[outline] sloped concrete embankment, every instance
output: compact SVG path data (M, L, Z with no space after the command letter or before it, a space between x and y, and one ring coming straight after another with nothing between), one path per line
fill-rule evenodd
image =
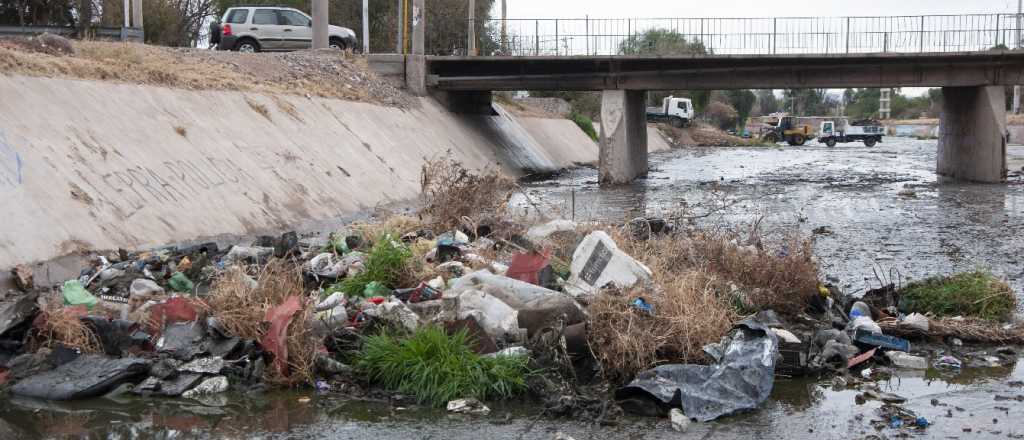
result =
M144 248L223 235L248 235L295 228L345 216L386 204L413 200L418 195L421 164L427 159L450 153L473 169L497 164L514 176L527 171L543 172L597 160L597 147L570 120L522 122L499 109L497 116L464 116L450 114L430 99L421 99L417 108L404 109L340 100L213 91L188 91L149 86L0 75L0 205L4 211L0 229L0 268L50 259L88 249ZM537 143L534 132L546 142Z

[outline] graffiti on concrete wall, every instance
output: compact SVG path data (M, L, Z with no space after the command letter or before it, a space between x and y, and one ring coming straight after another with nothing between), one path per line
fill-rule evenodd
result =
M21 185L23 181L23 165L21 156L18 152L8 140L3 130L0 130L0 189L17 187Z
M108 203L130 215L150 205L180 204L201 196L205 193L222 190L225 185L243 184L256 180L253 176L228 159L211 157L202 157L185 160L164 161L159 166L143 165L134 165L108 172L75 170L78 177L91 189L90 193L93 198Z

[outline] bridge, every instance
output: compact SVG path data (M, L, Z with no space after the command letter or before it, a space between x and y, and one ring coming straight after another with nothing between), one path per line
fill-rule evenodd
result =
M411 54L404 57L406 82L412 92L433 95L455 112L490 113L492 90L585 90L602 92L600 147L600 179L602 183L625 183L647 174L645 99L647 90L942 87L944 91L936 171L943 180L1002 182L1006 175L1005 87L1024 83L1024 51L1007 49L1020 46L1022 18L1007 14L976 14L890 17L626 19L564 19L503 21L483 28L502 29L500 37L493 38L486 56L471 56L477 47L472 30L467 44L431 42L432 53L425 53L424 28L430 24L414 16ZM674 39L665 44L645 42L640 36L651 30L672 34ZM413 0L421 9L423 0Z

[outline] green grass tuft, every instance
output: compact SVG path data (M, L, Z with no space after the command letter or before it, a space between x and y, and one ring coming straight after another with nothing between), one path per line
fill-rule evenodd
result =
M467 332L462 331L450 336L437 326L422 327L405 339L389 334L380 334L367 337L356 366L370 381L395 391L416 396L418 402L440 406L451 400L472 397L481 400L508 398L525 391L528 357L522 356L481 357L470 349Z
M569 115L569 119L570 119L579 126L581 130L585 133L592 139L596 141L598 140L598 135L594 127L592 119L589 117L580 113L574 112Z
M937 316L956 316L975 317L990 320L1007 320L1016 309L1016 298L1011 288L1004 282L985 271L974 271L956 274L948 277L934 277L909 284L899 292L900 309L908 312L931 313Z
M330 286L327 290L328 294L338 291L342 291L349 297L362 297L366 286L375 281L381 283L389 288L396 288L395 283L400 279L408 261L412 256L411 250L402 243L391 238L390 234L384 234L376 240L374 245L368 253L364 262L365 270L357 275L343 280Z

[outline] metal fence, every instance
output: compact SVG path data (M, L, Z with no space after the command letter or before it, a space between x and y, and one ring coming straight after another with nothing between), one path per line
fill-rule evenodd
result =
M69 37L81 38L78 29L71 27L49 26L0 26L0 36L15 36L38 35L43 33L47 33ZM122 40L136 42L142 42L144 39L144 32L142 28L102 27L93 27L86 30L85 38L92 38L106 40Z
M502 19L485 20L477 38L480 55L545 56L655 54L679 53L680 37L692 49L694 44L701 44L707 53L756 55L785 54L905 53L932 52L982 51L1001 46L1016 48L1020 39L1021 17L1015 14L972 14L964 15L883 16L867 17L707 18L567 19L510 19L504 21L506 31L502 33ZM467 41L452 41L444 46L454 48L449 52L434 55L464 55ZM643 36L654 30L669 36L652 40ZM453 34L466 36L465 30Z

